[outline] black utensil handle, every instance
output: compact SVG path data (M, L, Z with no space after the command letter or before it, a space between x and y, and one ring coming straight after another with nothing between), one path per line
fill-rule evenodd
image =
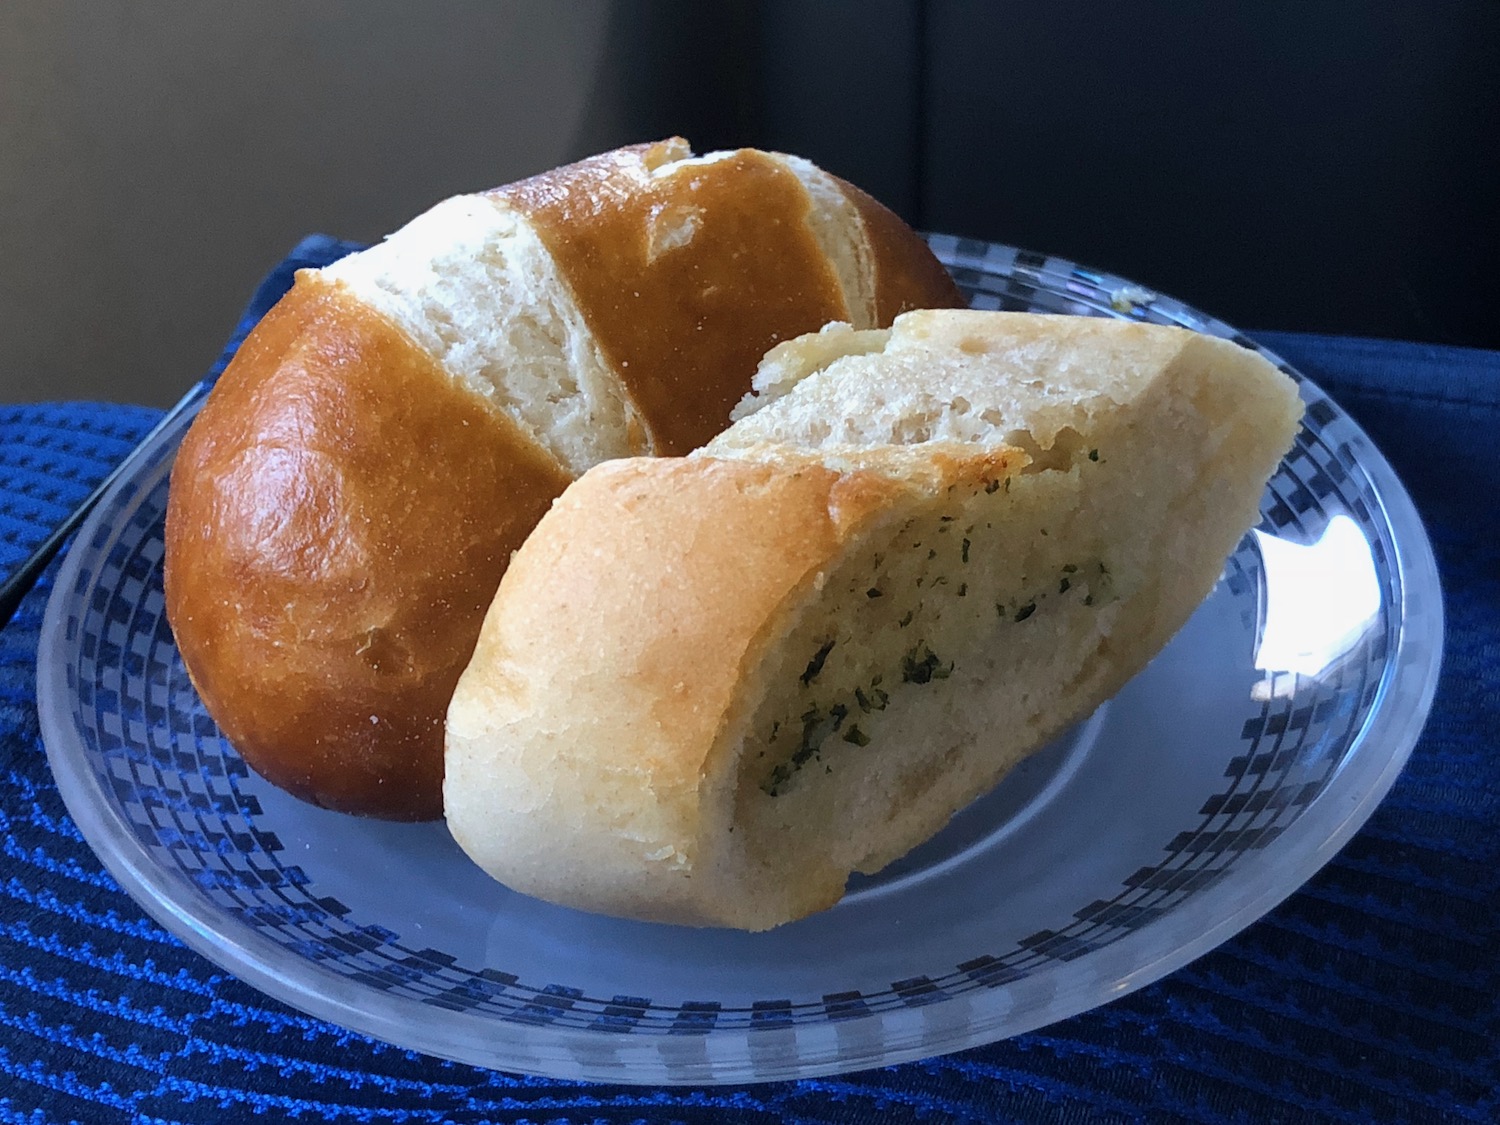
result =
M4 628L13 618L26 594L33 588L43 572L70 536L75 532L99 501L135 463L147 445L176 420L197 405L208 394L209 386L199 382L171 408L148 433L77 507L69 515L0 585L0 628Z

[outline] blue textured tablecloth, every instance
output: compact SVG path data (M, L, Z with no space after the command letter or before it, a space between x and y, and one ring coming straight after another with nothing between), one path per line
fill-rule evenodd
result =
M1407 768L1373 818L1332 863L1272 914L1191 966L1110 1006L1020 1038L936 1060L828 1079L738 1088L660 1090L574 1085L491 1072L399 1050L301 1015L228 976L169 936L112 882L68 818L47 768L35 714L34 659L49 579L42 581L0 643L0 1125L81 1122L712 1122L1387 1122L1500 1121L1500 434L1500 354L1356 339L1261 333L1257 337L1314 379L1364 425L1410 487L1433 539L1444 582L1448 628L1444 670L1432 716ZM160 416L144 408L74 403L0 407L0 573L8 572ZM287 285L296 265L319 265L346 248L330 239L307 239L259 290L233 343Z

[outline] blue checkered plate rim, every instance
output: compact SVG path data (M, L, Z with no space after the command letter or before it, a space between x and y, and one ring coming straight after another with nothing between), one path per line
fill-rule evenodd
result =
M143 447L66 556L45 619L38 669L39 712L50 762L71 815L109 871L166 928L224 969L305 1012L407 1048L478 1065L561 1078L659 1084L741 1082L831 1074L941 1054L1027 1031L1096 1006L1156 979L1229 938L1295 890L1349 839L1388 790L1413 747L1431 702L1441 654L1442 608L1432 551L1407 493L1366 435L1312 383L1269 356L1298 380L1307 409L1304 431L1265 492L1261 521L1226 563L1223 582L1164 653L1095 715L1025 763L932 841L876 877L856 879L834 909L763 935L657 926L581 914L528 899L489 880L462 855L441 824L395 825L343 816L296 802L250 772L204 710L185 674L163 611L161 564L168 472L191 413ZM977 308L1108 316L1184 326L1258 349L1253 341L1186 305L1109 274L1013 247L935 235L929 242Z

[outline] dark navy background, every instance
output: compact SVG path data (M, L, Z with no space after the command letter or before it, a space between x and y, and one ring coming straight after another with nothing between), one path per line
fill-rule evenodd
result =
M1491 0L1424 0L1420 3L1301 0L1023 3L1012 0L722 0L714 5L639 0L615 9L606 55L577 142L578 154L678 131L703 150L749 144L801 154L864 188L917 227L1041 250L1102 268L1190 302L1231 324L1500 349L1500 280L1495 186L1500 178L1500 5Z

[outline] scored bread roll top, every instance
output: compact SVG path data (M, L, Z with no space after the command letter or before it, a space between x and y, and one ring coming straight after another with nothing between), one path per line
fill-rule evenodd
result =
M1239 537L1254 523L1265 482L1292 441L1301 411L1293 382L1252 351L1179 329L1086 318L950 310L907 313L888 331L833 329L790 342L768 355L748 414L698 452L684 459L630 459L599 466L571 485L529 537L503 580L448 712L446 814L454 839L488 872L514 890L583 909L656 921L766 929L834 904L852 871L874 873L938 831L957 810L992 787L1015 763L1114 693L1165 644L1209 592Z
M903 308L960 304L955 285L915 234L868 197L801 159L747 150L698 157L678 138L603 154L503 188L444 200L378 245L317 271L300 271L291 290L246 340L184 440L173 472L166 527L166 608L188 672L212 715L252 768L302 798L335 809L403 820L441 816L442 724L448 700L509 557L568 482L599 461L632 455L688 452L722 430L767 348L831 321L884 324Z

